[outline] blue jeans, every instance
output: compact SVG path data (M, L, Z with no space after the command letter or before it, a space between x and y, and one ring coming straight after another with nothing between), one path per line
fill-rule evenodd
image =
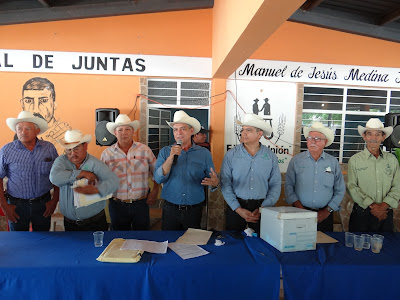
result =
M109 199L109 209L111 221L111 226L112 230L118 231L139 230L149 230L150 225L149 208L148 204L146 203L147 199L143 199L135 201L131 203L127 203Z
M49 198L38 201L31 204L30 205L28 201L20 200L7 199L9 204L16 205L15 212L20 216L16 223L8 221L9 225L10 231L29 231L30 222L32 225L32 231L49 231L50 225L51 217L44 217L43 215L46 209L45 203L51 199L49 194Z

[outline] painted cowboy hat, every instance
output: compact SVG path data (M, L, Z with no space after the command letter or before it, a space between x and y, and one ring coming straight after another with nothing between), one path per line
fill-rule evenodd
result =
M129 126L133 128L134 132L140 127L140 122L136 120L132 121L131 120L126 114L119 114L115 121L116 122L108 122L106 125L107 130L112 134L115 135L114 132L115 129L119 126Z
M243 121L236 120L235 122L239 125L244 126L251 126L262 130L264 134L265 135L269 135L272 133L272 129L270 125L264 121L262 117L254 114L249 113L244 115Z
M304 127L303 130L304 137L307 138L310 132L319 132L323 134L327 139L327 142L325 146L326 147L330 146L333 143L334 139L334 132L330 129L329 128L324 126L321 122L315 122L310 126L312 127Z
M21 111L18 116L17 118L7 118L6 122L8 126L12 131L16 132L16 125L21 122L28 122L36 124L39 127L40 131L39 135L43 133L48 129L48 125L47 121L42 118L34 116L32 112L26 111Z
M172 122L168 122L167 120L167 123L172 129L174 124L179 124L181 123L186 124L190 126L194 129L193 132L193 134L195 134L199 132L201 128L200 122L195 118L190 116L183 111L181 109L180 111L176 111L174 114L173 120Z
M358 131L361 136L362 136L365 131L370 130L375 130L382 131L385 135L387 139L393 132L393 127L389 126L388 127L384 127L384 124L377 118L370 118L366 124L366 126L364 127L360 125L358 127Z
M68 130L66 131L64 136L64 140L60 139L58 141L63 148L66 149L71 149L81 144L90 142L92 138L92 136L88 134L87 135L83 135L80 130L75 129L73 130Z

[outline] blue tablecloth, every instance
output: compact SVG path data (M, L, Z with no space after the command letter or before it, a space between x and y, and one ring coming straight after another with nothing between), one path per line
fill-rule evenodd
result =
M202 247L211 253L199 258L183 260L169 249L167 254L157 254L145 253L137 264L102 263L95 260L105 248L94 248L92 232L0 232L0 299L157 299L279 299L280 265L271 247L259 238L247 238L243 240L237 240L227 235L224 240L226 244L221 247L213 246L214 239L207 245ZM184 232L147 231L149 232L105 232L104 242L105 246L115 237L174 242Z
M344 239L344 233L327 233L340 242L335 244L318 244L316 251L309 251L289 253L281 253L277 250L272 250L281 263L285 300L296 299L325 299L329 300L348 299L400 299L398 274L400 274L400 233L385 233L383 248L378 255L369 250L364 249L360 252L345 246Z

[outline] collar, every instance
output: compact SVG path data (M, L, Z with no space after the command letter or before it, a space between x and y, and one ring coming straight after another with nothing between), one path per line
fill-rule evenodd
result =
M117 141L115 144L111 146L112 148L115 152L120 151L124 152L123 151L119 146ZM128 151L129 153L129 150L130 150L137 147L137 144L134 140L132 144Z
M325 154L324 150L323 150L320 156L317 161L321 159L325 159ZM307 155L306 153L307 157L308 157L315 161L308 149L307 150Z
M21 149L27 149L22 143L19 139L17 139L14 141L16 148ZM41 147L42 146L41 142L42 141L37 138L36 139L34 150L35 149L38 147Z
M375 158L375 156L366 148L368 147L365 147L362 153L364 153L365 157L367 158L371 157L371 156ZM379 157L383 158L383 152L381 148L379 150L380 154L379 152Z

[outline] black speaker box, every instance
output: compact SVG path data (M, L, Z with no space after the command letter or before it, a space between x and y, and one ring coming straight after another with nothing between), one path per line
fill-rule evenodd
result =
M118 108L99 108L95 110L96 116L96 125L95 130L96 144L102 146L109 146L113 144L117 141L117 138L107 130L106 125L109 122L114 122L120 112Z
M399 140L400 132L400 113L389 113L385 115L385 127L391 126L393 127L393 131L392 135L383 142L383 145L386 146L388 152L389 151L393 148L400 148Z

